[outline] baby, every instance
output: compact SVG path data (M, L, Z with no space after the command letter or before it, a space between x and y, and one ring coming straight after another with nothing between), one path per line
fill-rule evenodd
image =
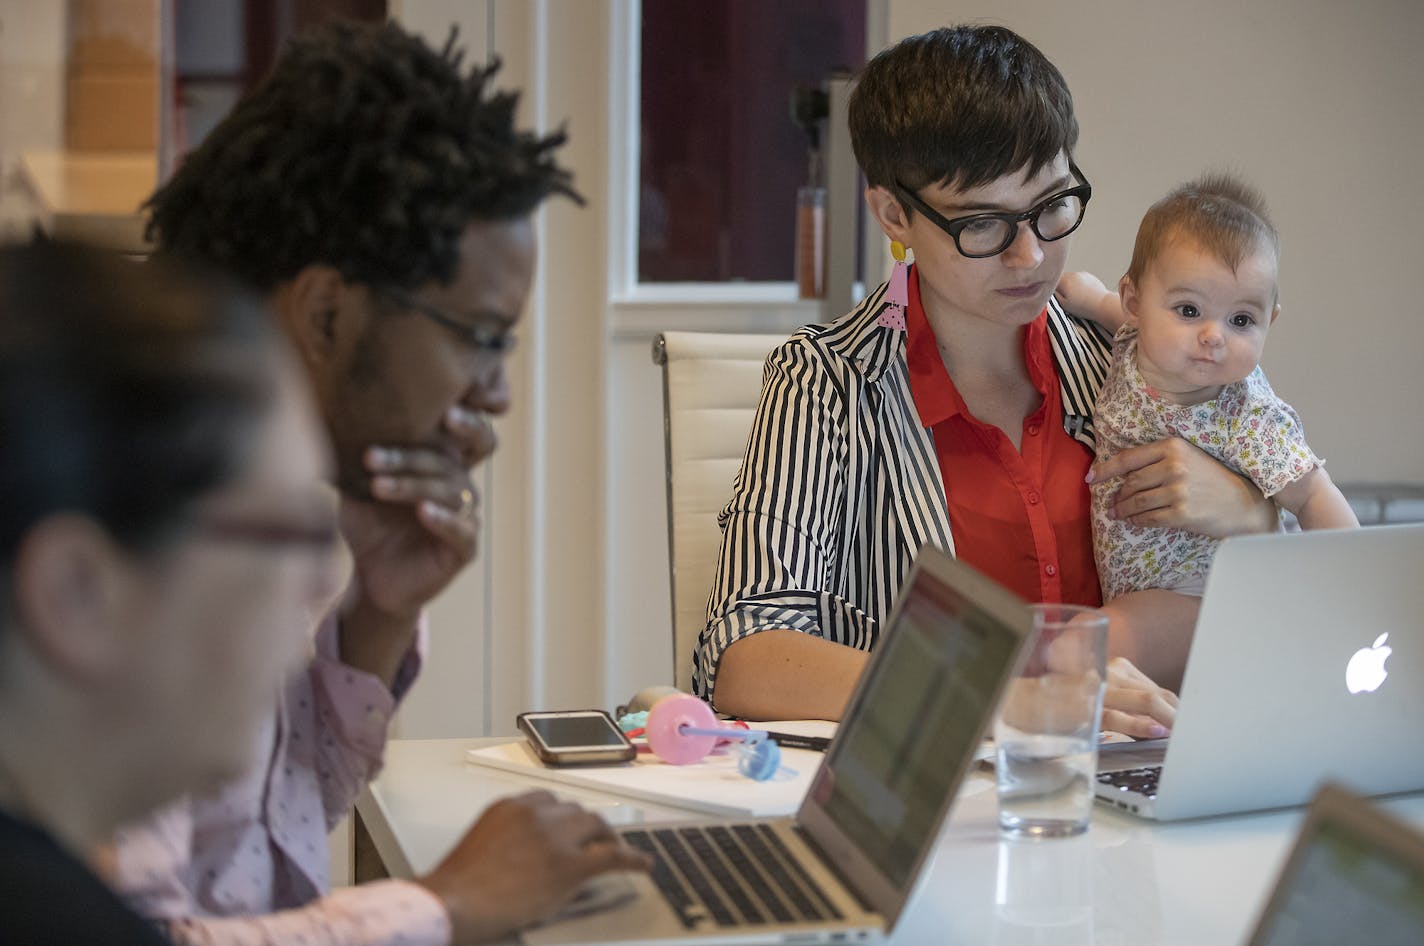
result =
M1115 330L1113 361L1095 411L1097 458L1103 460L1130 446L1152 442L1169 435L1181 437L1247 477L1279 505L1292 511L1305 529L1358 526L1352 510L1305 441L1298 414L1274 394L1258 364L1269 328L1278 315L1278 236L1256 191L1230 176L1213 175L1179 187L1148 210L1138 232L1130 267L1116 295L1086 273L1067 274L1058 292L1066 308ZM1109 480L1090 484L1095 553L1104 599L1119 608L1154 608L1153 596L1167 593L1200 597L1218 539L1179 530L1137 526L1108 516L1119 483Z

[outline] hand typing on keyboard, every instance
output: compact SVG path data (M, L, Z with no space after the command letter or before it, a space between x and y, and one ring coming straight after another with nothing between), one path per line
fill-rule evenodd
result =
M436 869L419 881L443 901L450 916L454 942L481 942L501 939L544 918L574 898L590 879L617 870L648 870L651 858L625 844L603 819L571 802L558 800L547 791L538 791L502 800L490 807Z

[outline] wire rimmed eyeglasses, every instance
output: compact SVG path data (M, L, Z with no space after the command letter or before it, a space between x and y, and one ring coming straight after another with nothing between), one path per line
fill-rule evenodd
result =
M497 356L507 355L516 345L516 337L505 328L493 328L486 325L474 324L452 315L440 308L425 302L404 291L388 287L371 287L374 293L405 309L418 313L455 334L469 347L482 353Z

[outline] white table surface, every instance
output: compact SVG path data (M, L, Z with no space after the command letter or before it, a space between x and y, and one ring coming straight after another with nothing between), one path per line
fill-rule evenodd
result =
M1244 943L1303 816L1303 809L1157 825L1096 805L1090 832L1074 839L1032 842L1005 842L998 835L992 775L977 771L967 780L931 866L889 942L899 944L957 943L978 946L1072 946L1231 946ZM543 786L592 808L614 824L707 818L695 812L620 799L611 795L545 782L466 763L465 751L508 739L395 740L388 744L385 769L356 805L384 862L394 876L413 876L431 869L485 808L501 796ZM1382 801L1385 808L1424 826L1424 793Z

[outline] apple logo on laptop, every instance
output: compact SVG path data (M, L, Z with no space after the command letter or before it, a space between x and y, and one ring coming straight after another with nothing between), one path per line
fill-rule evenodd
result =
M1380 634L1371 647L1361 649L1354 653L1346 667L1346 684L1350 693L1373 692L1381 686L1388 674L1384 666L1393 649L1384 645L1388 636L1388 632Z

